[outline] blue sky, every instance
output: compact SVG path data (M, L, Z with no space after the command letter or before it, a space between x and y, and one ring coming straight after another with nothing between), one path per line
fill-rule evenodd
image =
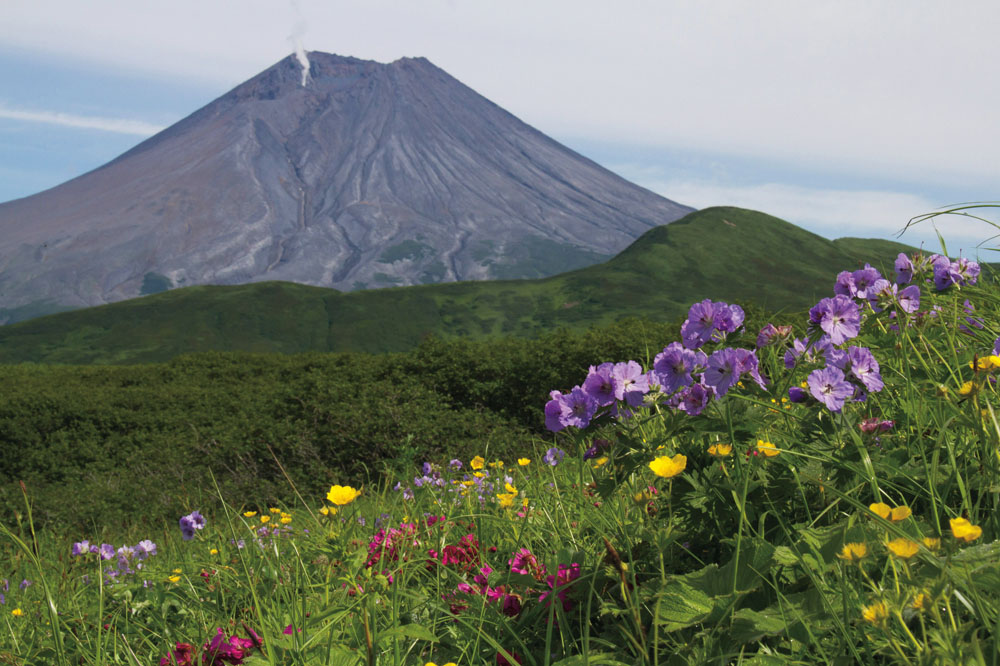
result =
M994 122L1000 94L993 29L1000 24L1000 5L988 2L860 1L817 3L778 0L697 2L627 0L617 3L560 0L493 3L455 0L396 1L236 0L123 3L112 0L5 0L0 8L0 201L33 194L101 165L159 129L177 121L299 47L382 61L420 54L525 121L616 172L667 197L697 207L728 204L760 209L826 236L892 237L912 217L957 202L1000 199L1000 123ZM940 225L952 253L971 248L995 231L986 225L952 217ZM916 245L934 240L927 225L906 233L901 240Z

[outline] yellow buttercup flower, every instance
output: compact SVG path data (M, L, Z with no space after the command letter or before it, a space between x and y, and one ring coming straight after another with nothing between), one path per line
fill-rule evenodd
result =
M176 583L180 580L180 576L178 575L172 575L168 577L168 581L172 583Z
M879 602L862 607L862 615L864 620L874 625L882 624L888 617L888 608L884 602Z
M708 447L707 451L711 456L720 458L729 456L732 451L732 445L725 443L717 443Z
M920 611L925 610L930 604L931 600L929 595L925 592L921 592L916 595L911 603L911 607L915 610Z
M652 493L648 490L644 490L636 493L633 495L633 499L636 504L644 505L652 501L653 497Z
M172 570L172 573L177 574L181 574L182 572L182 570L178 568Z
M941 542L940 538L932 537L926 537L922 539L923 544L930 550L936 550L940 548Z
M881 517L894 523L900 522L910 516L912 512L908 506L904 505L893 507L880 502L871 504L869 508L872 512Z
M666 456L662 456L655 459L649 463L649 468L657 475L664 478L670 478L679 474L686 468L686 457L680 454L676 454L673 458Z
M244 516L249 518L257 515L257 511L247 511L243 513Z
M978 369L981 371L991 371L1000 368L1000 356L990 355L990 356L978 358ZM976 366L971 361L968 367L975 369Z
M524 457L518 459L517 462L519 466L526 466L530 464L532 459Z
M607 456L602 456L594 461L593 468L596 469L601 467L607 463L609 459Z
M217 549L213 548L209 550L210 555L217 555L219 551Z
M470 467L475 470L479 470L483 468L485 464L485 459L481 456L475 456L470 462Z
M958 393L963 396L968 396L975 392L975 384L971 381L965 381L959 389Z
M263 515L260 517L260 521L263 525L264 524L268 523L271 519L269 515Z
M287 524L293 521L291 515L287 514L283 514L280 518L280 522L283 524Z
M11 615L17 617L23 616L23 612L20 608L16 608L11 611Z
M952 533L955 538L970 542L979 538L982 534L981 526L973 525L965 518L952 518L950 522Z
M764 455L766 457L774 457L780 454L780 450L773 443L758 439L756 447L759 453Z
M281 509L274 507L270 507L269 510L270 513L275 514L281 513Z
M496 496L498 501L501 508L509 508L513 505L513 501L516 497L516 493L510 493L506 494L499 494Z
M864 558L867 554L867 545L862 542L852 542L844 545L838 554L837 557L851 563L857 562Z
M336 505L342 506L352 503L362 492L349 486L333 485L329 490L327 496L327 500Z
M898 538L886 543L887 547L892 554L902 559L908 559L916 554L919 550L919 543L903 538Z
M500 460L489 463L489 467L492 468L498 468L502 469L504 467L504 463Z

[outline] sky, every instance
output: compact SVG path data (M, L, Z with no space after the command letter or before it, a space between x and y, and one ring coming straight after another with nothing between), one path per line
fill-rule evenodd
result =
M923 222L897 236L911 218L966 202L996 202L1000 197L1000 62L995 31L1000 22L1000 3L991 1L857 0L711 0L503 0L143 0L0 0L0 202L33 194L99 166L298 49L327 52L384 62L421 55L530 125L619 174L666 197L691 206L735 205L767 212L831 239L844 236L887 238L940 251L932 222ZM997 261L998 229L969 217L943 216L934 219L950 253ZM1000 216L988 207L979 212L1000 224Z

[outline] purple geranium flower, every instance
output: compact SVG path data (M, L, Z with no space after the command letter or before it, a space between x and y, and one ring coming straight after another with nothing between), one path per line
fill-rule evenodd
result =
M788 389L789 400L793 403L801 403L807 401L808 393L804 389L798 386L793 386Z
M560 421L564 426L574 426L580 429L586 428L597 409L597 403L578 386L575 386L568 395L562 395L559 399L562 411Z
M715 394L713 388L702 383L696 383L684 389L679 395L680 400L677 405L677 409L686 413L691 416L699 415L707 405L709 401Z
M546 428L554 432L562 430L565 426L562 421L562 393L556 390L550 391L550 399L546 404L544 409ZM461 468L461 460L459 466L452 466L456 470Z
M112 544L102 544L99 548L99 555L102 560L110 560L115 557L115 550Z
M824 403L832 412L840 412L846 400L854 394L854 387L845 379L844 374L839 368L833 367L815 370L808 376L807 381L811 394L818 400Z
M883 278L878 270L867 264L863 268L853 272L852 276L855 289L855 297L861 299L868 299L868 288Z
M603 363L598 366L591 366L587 377L582 386L583 392L599 406L608 406L615 402L618 391L618 383L613 374L614 365L610 363Z
M547 464L553 467L557 466L562 460L565 455L564 451L556 447L549 448L543 458Z
M745 318L745 312L738 305L731 305L721 302L714 303L707 299L695 304L689 309L688 317L682 325L681 334L684 345L690 349L696 349L714 338L723 339L726 333L735 331L741 326ZM723 335L714 336L717 331Z
M898 291L897 297L898 297L899 308L904 312L911 314L917 311L920 306L920 288L916 285L910 285Z
M90 553L90 545L89 541L85 540L83 541L74 543L72 549L72 556L78 556Z
M852 273L848 271L842 271L837 276L834 286L834 293L837 295L844 295L853 298L857 292Z
M615 399L622 401L633 407L641 406L643 402L643 396L649 392L649 385L647 377L642 368L637 362L631 360L615 364L611 376L617 381Z
M704 367L707 362L707 357L704 352L687 349L679 342L673 342L654 358L653 370L664 393L670 394L683 387L691 385L693 381L692 373L699 367Z
M902 285L907 284L912 281L914 270L914 266L910 258L904 253L899 253L894 264L896 276L896 285Z
M709 356L706 369L702 376L702 382L714 389L716 395L720 398L725 396L729 389L737 383L741 374L741 366L742 358L735 349L725 348L714 352Z
M847 351L847 355L850 366L850 371L864 386L870 392L880 392L884 386L880 373L880 366L868 348L852 346Z
M860 311L856 303L848 297L843 295L838 295L832 298L824 298L810 310L810 322L830 336L831 342L835 345L840 345L848 339L858 336L860 329Z

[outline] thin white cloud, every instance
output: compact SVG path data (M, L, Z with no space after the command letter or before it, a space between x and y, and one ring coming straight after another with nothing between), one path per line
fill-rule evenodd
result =
M67 127L86 129L92 129L123 134L142 136L149 136L161 131L164 127L141 121L126 119L75 115L61 112L13 109L0 106L0 118L57 125Z

